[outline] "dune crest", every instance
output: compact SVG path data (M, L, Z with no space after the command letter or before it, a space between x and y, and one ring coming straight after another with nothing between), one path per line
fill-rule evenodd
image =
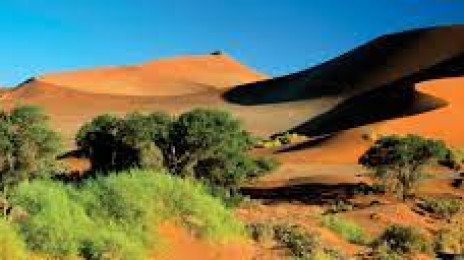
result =
M166 58L135 65L99 67L95 68L60 72L47 74L37 77L36 81L90 93L135 96L176 96L221 89L265 79L268 77L249 68L226 54L220 53L214 53L207 55L194 55Z

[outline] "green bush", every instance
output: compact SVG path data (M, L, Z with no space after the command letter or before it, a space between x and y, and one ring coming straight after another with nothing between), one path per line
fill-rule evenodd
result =
M13 226L4 219L0 217L0 260L21 259L26 259L26 251L24 241L22 240L14 226Z
M449 218L456 214L460 212L464 209L464 204L462 200L458 198L450 198L446 199L444 198L422 197L418 204L419 207L431 213L436 214L441 217Z
M352 243L361 244L365 244L369 242L369 240L363 229L355 223L351 221L343 219L333 215L326 215L322 220L322 224L338 234L348 241Z
M88 123L83 125L76 135L76 142L81 151L91 160L93 171L101 171L122 170L134 167L148 167L158 169L162 168L164 163L164 157L160 148L166 146L169 125L171 120L166 114L160 113L155 113L144 115L136 113L132 113L127 115L123 118L107 114L98 116Z
M107 115L98 116L91 122L83 126L77 135L76 140L79 147L91 160L95 172L106 172L110 170L120 170L135 167L159 169L163 165L172 173L184 177L200 179L211 186L213 190L224 194L224 198L229 199L229 194L238 194L238 187L251 178L258 176L276 167L276 163L269 159L255 158L250 157L247 153L252 147L254 140L249 133L244 130L241 122L233 118L230 113L216 110L196 109L185 113L176 118L171 118L161 112L148 115L136 114L131 114L123 118Z
M410 226L394 225L390 225L373 243L374 248L379 249L382 251L390 252L393 255L404 255L418 253L429 253L432 251L430 242L427 239L417 228Z
M13 186L23 180L41 177L57 169L56 158L61 149L60 139L57 133L51 130L47 123L48 118L40 109L30 106L20 106L9 112L0 111L0 188L4 191L9 187Z
M209 195L204 186L194 181L148 170L133 170L123 174L112 174L107 177L87 180L78 187L72 185L43 180L20 184L11 197L12 204L22 206L28 213L28 218L17 223L20 233L30 250L60 258L81 256L87 259L146 259L147 254L157 240L156 233L157 224L167 220L183 225L202 238L214 241L227 241L244 237L245 231L244 226L222 205L221 201Z
M380 180L382 184L384 184L388 191L394 192L399 197L404 200L407 196L412 195L418 183L428 176L422 170L423 166L429 162L434 160L441 161L447 160L451 153L450 149L442 141L429 139L414 135L409 135L404 137L394 136L385 136L380 139L360 157L359 163L372 169L374 176Z
M297 226L293 225L274 225L274 239L288 249L292 257L303 260L310 259L343 259L342 254L337 250L331 247L324 245L321 240L319 235L315 233L309 233L305 232Z

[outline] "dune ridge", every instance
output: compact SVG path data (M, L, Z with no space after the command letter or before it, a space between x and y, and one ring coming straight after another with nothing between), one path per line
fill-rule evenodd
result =
M209 90L219 90L237 85L266 79L266 76L247 67L226 54L220 53L205 55L192 55L167 58L151 61L137 65L111 66L51 73L37 77L33 80L45 83L78 90L83 92L104 94L138 96L176 96L202 92Z

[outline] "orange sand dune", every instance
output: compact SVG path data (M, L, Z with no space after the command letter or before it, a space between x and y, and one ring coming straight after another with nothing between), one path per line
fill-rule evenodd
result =
M78 90L83 92L120 95L153 96L175 96L202 92L212 89L222 89L245 83L266 79L264 75L254 71L225 54L211 54L209 55L185 56L157 60L138 65L124 66L113 66L53 73L40 76L36 79L41 82Z
M416 85L417 90L441 99L447 102L446 106L433 110L415 115L392 119L353 129L345 130L322 142L304 149L277 154L277 158L285 163L298 164L302 164L310 162L329 163L356 163L358 159L373 142L362 137L369 133L374 138L383 135L397 134L401 135L410 134L415 134L433 138L441 139L453 146L458 147L464 147L464 77L453 77L422 82Z
M31 79L1 97L1 102L6 106L22 103L42 106L51 116L53 125L64 134L69 141L80 126L98 114L107 113L121 114L136 110L146 112L160 110L175 114L198 107L212 107L228 110L244 121L246 128L255 134L266 136L289 130L310 136L317 136L336 133L334 137L301 150L279 154L283 159L298 162L314 161L325 162L353 162L369 144L362 137L360 126L376 123L372 128L380 134L393 133L415 133L444 139L454 145L464 145L464 137L459 136L463 94L458 85L463 83L464 65L464 26L450 26L414 30L380 37L321 65L300 72L269 80L224 54L216 54L170 58L146 63L141 65L99 68L50 74ZM453 41L443 40L453 37ZM414 89L421 91L421 96ZM458 78L444 79L453 76Z
M457 77L453 78L447 78L427 81L416 85L416 88L420 91L442 99L448 102L447 106L424 113L412 116L390 120L382 123L378 124L376 131L379 134L417 134L442 139L451 145L460 146L464 146L464 77Z

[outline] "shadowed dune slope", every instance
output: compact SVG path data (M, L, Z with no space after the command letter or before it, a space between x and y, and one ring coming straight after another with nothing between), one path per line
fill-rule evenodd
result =
M112 66L55 73L40 76L35 80L45 83L78 90L83 92L118 95L157 96L175 96L203 92L210 89L222 89L267 78L264 75L254 71L225 54L218 53L208 55L184 56L157 60L138 65L124 66Z
M317 103L322 99L333 98L330 107L308 112L300 111L308 115L305 120L301 119L305 115L293 114L302 120L296 126L290 118L281 118L288 121L289 130L310 136L317 136L379 121L428 111L446 106L448 100L415 92L415 84L426 80L464 75L464 25L457 25L413 30L380 37L338 57L313 68L278 78L242 85L228 91L223 95L227 101L246 106L254 107L269 104L277 104Z

